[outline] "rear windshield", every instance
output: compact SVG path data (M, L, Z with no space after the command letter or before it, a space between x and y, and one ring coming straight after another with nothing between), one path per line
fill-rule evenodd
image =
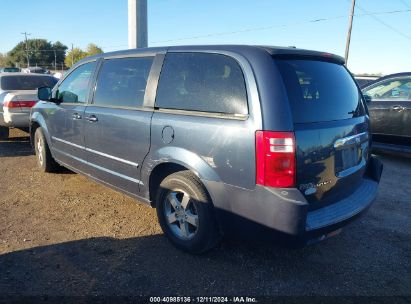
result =
M48 87L52 88L57 82L59 80L51 76L44 76L21 75L17 76L5 76L1 77L1 90L34 90L40 87Z
M18 72L21 70L18 68L5 68L4 67L3 72Z
M364 108L361 101L361 96L357 87L353 79L344 66L337 64L327 62L310 60L278 60L277 58L276 62L282 75L291 105L293 115L294 123L306 123L327 121L347 119L364 115Z

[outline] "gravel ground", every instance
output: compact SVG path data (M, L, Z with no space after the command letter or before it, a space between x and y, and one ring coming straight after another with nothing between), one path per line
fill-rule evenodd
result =
M367 214L345 228L341 234L318 244L300 249L286 249L270 244L226 240L216 249L202 256L192 256L178 251L163 236L156 219L155 210L134 200L66 170L57 174L42 174L37 171L27 135L21 131L13 130L11 139L0 144L0 295L122 295L126 296L141 295L247 295L251 296L276 295L362 295L370 296L391 295L411 295L411 160L389 156L380 156L385 166L378 199Z

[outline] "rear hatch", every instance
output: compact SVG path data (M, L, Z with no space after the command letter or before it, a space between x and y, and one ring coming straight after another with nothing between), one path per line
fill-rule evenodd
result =
M274 59L282 76L289 100L293 118L296 143L296 186L303 193L310 205L311 210L319 208L340 200L350 195L361 184L369 154L369 126L368 117L359 90L350 74L342 64L329 61L306 58L291 58L287 59Z

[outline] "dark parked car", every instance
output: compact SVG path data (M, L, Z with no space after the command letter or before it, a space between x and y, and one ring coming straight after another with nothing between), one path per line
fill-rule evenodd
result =
M369 85L369 84L373 82L380 77L374 76L354 76L354 77L360 88L362 88Z
M41 171L54 170L57 163L156 207L159 221L165 234L177 247L190 252L201 252L215 246L221 235L234 223L251 223L304 241L323 239L370 206L376 196L382 165L370 155L369 120L361 93L340 57L325 53L287 48L240 46L195 46L187 47L154 48L107 53L84 59L73 67L53 89L39 88L39 103L33 108L31 118L31 135Z
M363 92L370 101L368 105L371 121L371 129L374 140L373 147L377 150L388 150L396 152L411 152L411 72L388 75L380 78L371 84L363 88Z

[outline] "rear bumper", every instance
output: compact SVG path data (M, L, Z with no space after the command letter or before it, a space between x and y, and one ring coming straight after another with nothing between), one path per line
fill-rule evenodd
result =
M349 219L354 217L369 207L376 198L378 187L378 182L365 178L359 188L347 198L327 206L307 213L305 231L310 232L323 229L329 226L333 226L339 223L345 222Z
M307 201L298 189L276 189L258 186L253 190L248 190L226 185L221 185L221 183L205 182L215 205L219 221L223 230L233 230L226 226L236 225L237 234L243 234L242 227L237 225L235 218L243 223L248 222L271 229L286 235L306 239L317 237L323 233L335 230L344 225L364 212L373 202L377 195L379 181L382 171L382 164L376 159L372 158L365 178L357 190L348 197L325 207L309 212Z
M20 112L22 113L6 112L0 112L0 124L1 126L12 127L23 128L27 128L29 127L30 113Z

